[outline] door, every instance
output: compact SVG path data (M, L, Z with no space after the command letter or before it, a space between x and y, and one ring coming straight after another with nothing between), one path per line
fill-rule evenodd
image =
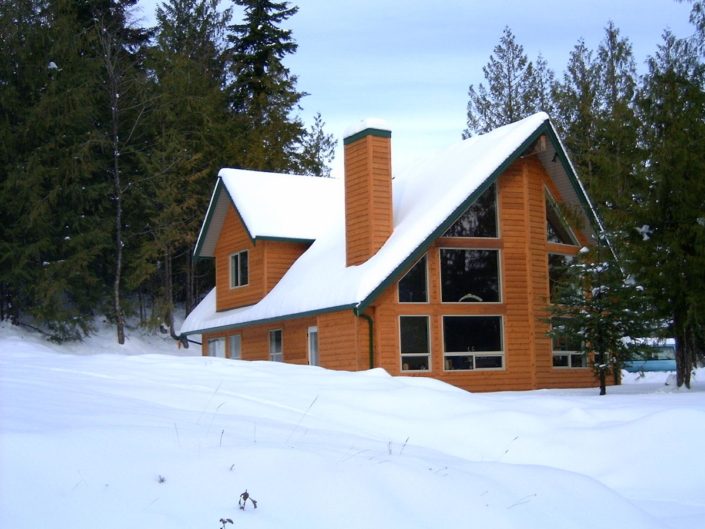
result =
M316 326L308 327L308 347L309 365L318 366L319 364L318 339L318 331Z

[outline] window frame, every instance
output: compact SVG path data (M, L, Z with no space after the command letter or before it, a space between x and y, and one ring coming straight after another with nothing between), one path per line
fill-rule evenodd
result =
M441 318L441 337L443 360L443 371L447 373L461 372L490 371L506 371L506 356L505 315L501 314L444 314ZM502 349L501 351L474 351L470 352L456 351L446 351L446 337L445 318L499 318L499 337ZM451 369L446 359L449 357L457 357L460 356L472 356L472 368L468 369ZM501 359L501 367L476 367L476 357L488 357ZM471 353L469 354L460 354L462 353Z
M244 287L249 285L249 257L248 250L244 250L230 254L229 259L229 267L230 289L234 289ZM246 258L247 264L246 276L244 282L242 280L242 265L241 267L242 260L241 256L244 254ZM237 259L237 266L233 265ZM237 273L233 274L235 270Z
M224 336L217 336L219 337L208 338L207 347L208 356L214 358L227 358L226 349L226 342ZM217 344L215 343L220 343L222 348L222 356L215 354L214 348L212 348L212 344Z
M430 373L433 371L432 366L432 353L431 324L431 316L424 314L403 314L398 316L398 331L399 345L400 373ZM404 353L402 350L402 318L425 318L426 322L426 341L427 353ZM427 369L404 369L404 357L419 358L427 357Z
M561 370L570 369L584 369L588 368L588 363L586 353L581 353L574 349L556 349L557 340L562 340L558 337L551 337L552 368ZM566 365L556 365L555 361L557 357L566 357ZM573 361L575 357L578 358L581 365L574 365ZM551 328L553 328L553 323L551 323ZM563 339L567 341L564 337Z
M503 288L502 261L502 250L499 248L475 247L470 248L466 247L461 247L443 246L438 248L438 263L439 295L441 304L469 306L476 305L496 305L504 303ZM441 255L443 250L479 251L486 251L495 252L497 257L497 281L498 301L445 301L443 298L444 291L443 274L443 262Z
M397 302L404 305L415 304L430 304L430 294L429 271L429 261L428 252L422 255L406 272L397 282ZM401 292L400 285L402 281L422 260L424 260L425 292L426 301L401 301Z
M559 207L559 203L552 195L548 187L544 186L545 194L546 212L545 210L546 226L546 242L550 244L555 244L564 246L570 248L580 247L580 243L577 235L561 213ZM549 207L552 208L556 215L562 227L567 232L568 238L573 241L569 243L550 241L549 238L548 228L549 220Z
M228 336L228 358L233 359L242 360L242 334L233 334ZM233 339L238 337L238 356L233 356Z
M553 285L554 281L551 274L551 266L550 259L552 255L559 256L567 260L569 265L575 258L575 254L571 254L548 251L546 259L547 269L548 289L548 294L547 299L549 304L554 305Z
M269 331L269 353L270 357L269 360L275 362L284 362L283 353L283 331L280 327L279 329L273 329ZM276 336L277 332L279 336L279 350L275 351L276 341L273 341L273 337Z

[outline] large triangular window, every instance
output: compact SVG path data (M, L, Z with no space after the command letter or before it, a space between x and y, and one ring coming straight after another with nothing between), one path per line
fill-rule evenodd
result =
M547 241L553 243L577 246L578 241L568 224L560 210L558 204L548 192L546 194L546 211L547 221L546 225L547 233Z
M492 184L489 188L482 193L468 208L462 215L443 235L443 237L466 238L494 238L498 237L497 204L496 184Z

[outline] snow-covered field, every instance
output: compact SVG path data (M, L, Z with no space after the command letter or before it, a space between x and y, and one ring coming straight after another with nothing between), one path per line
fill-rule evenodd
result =
M389 376L382 370L354 373L264 362L243 362L199 357L197 349L179 350L166 338L133 332L126 347L115 346L113 334L102 333L84 343L59 347L6 324L0 324L0 527L10 529L30 527L79 529L136 528L220 528L219 518L232 518L234 528L556 528L705 528L705 383L696 383L690 392L664 385L667 374L629 375L628 383L599 398L595 389L471 394L433 380ZM238 511L238 497L247 489L259 506Z

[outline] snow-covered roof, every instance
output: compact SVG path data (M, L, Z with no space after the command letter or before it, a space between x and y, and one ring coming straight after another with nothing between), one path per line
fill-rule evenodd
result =
M483 191L542 134L547 134L551 140L548 152L543 154L544 159L558 151L562 162L550 171L560 181L564 200L583 207L596 219L546 113L539 113L520 121L458 143L393 178L393 233L377 253L362 265L346 267L345 224L343 182L338 180L225 169L220 172L220 179L253 238L259 236L314 240L311 246L292 266L270 293L257 304L244 308L215 312L215 288L185 320L181 333L186 334L264 322L296 315L300 316L345 308L363 310L400 273L422 254ZM200 256L209 245L200 241L213 236L209 232L221 231L207 220L199 240ZM215 198L218 185L208 214L220 198Z

